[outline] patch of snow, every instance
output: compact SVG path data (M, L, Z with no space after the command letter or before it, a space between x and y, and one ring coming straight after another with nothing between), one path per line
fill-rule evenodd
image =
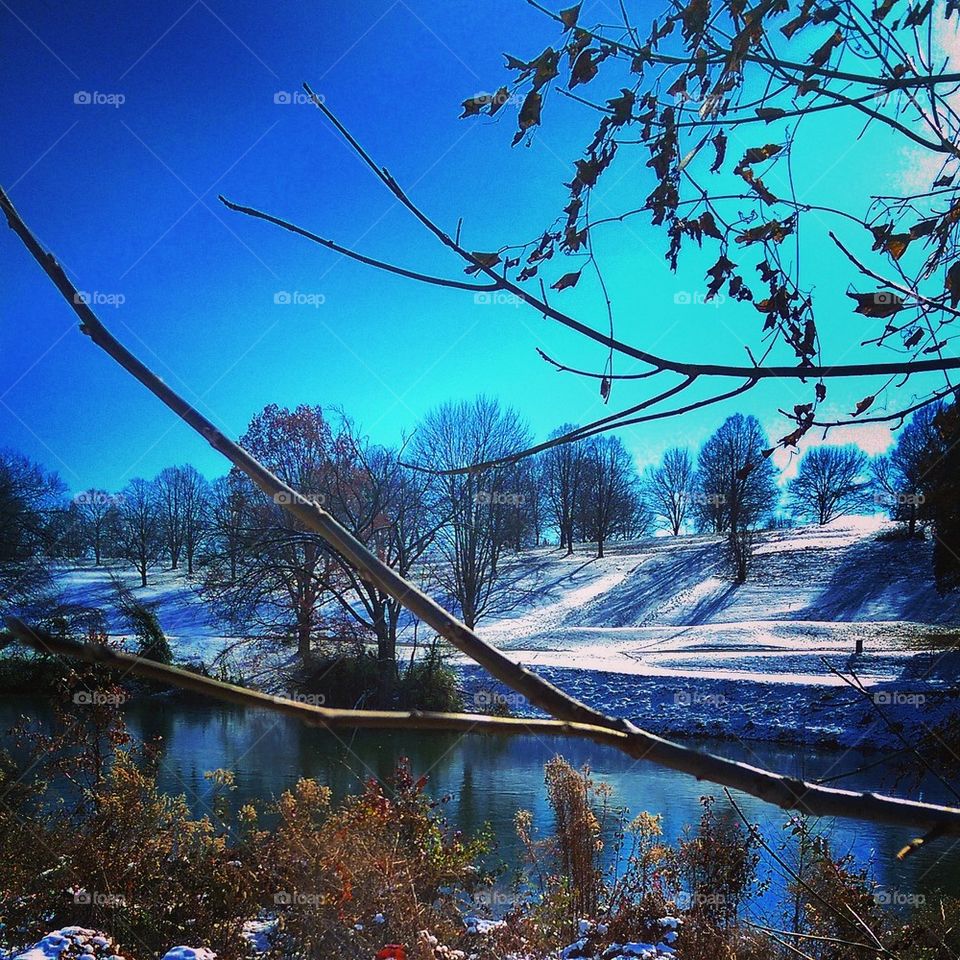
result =
M474 915L469 915L463 918L466 929L469 934L480 935L488 933L493 930L502 928L506 926L505 920L494 920L478 917Z
M49 933L33 946L24 952L14 954L14 960L73 960L125 960L116 951L115 945L111 939L101 932L76 926L69 926Z
M163 960L216 960L216 954L207 948L201 947L176 946L171 949L164 955Z
M268 952L271 946L272 937L276 931L277 923L276 918L259 920L248 920L244 922L241 934L242 939L246 941L254 954L263 954Z

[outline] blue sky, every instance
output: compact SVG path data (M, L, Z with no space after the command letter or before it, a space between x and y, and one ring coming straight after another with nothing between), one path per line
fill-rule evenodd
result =
M537 235L565 203L563 185L596 117L554 97L532 145L509 148L517 108L505 108L501 122L457 120L461 99L504 83L503 51L531 57L557 38L556 27L520 0L430 3L423 0L359 0L353 3L271 4L193 0L131 8L111 0L91 6L0 0L5 135L0 144L0 180L43 243L55 251L78 288L92 294L101 317L122 340L232 436L266 403L341 405L376 441L394 442L435 404L486 392L521 410L539 438L564 421L583 422L641 399L637 386L617 385L609 410L600 404L595 383L558 375L536 356L536 346L574 366L600 368L604 351L519 306L474 303L472 294L426 287L351 263L283 231L224 210L216 194L269 211L373 256L434 273L462 276L462 266L410 219L309 104L276 102L308 80L370 151L441 225L452 230L461 215L468 245L481 251ZM11 233L4 231L0 247L3 322L0 326L0 440L56 468L71 487L119 487L135 475L151 476L168 464L189 461L211 476L224 472L224 461L80 334L70 311ZM594 240L614 297L618 335L668 356L744 362L743 341L757 342L758 314L750 305L686 306L674 302L678 291L704 291L705 257L682 257L677 277L665 268L663 234L640 216L623 229L598 228ZM842 120L810 120L811 145L795 157L795 173L822 202L860 190L857 164L888 189L911 163L909 155L892 157L889 174L875 174L876 136L859 141ZM688 418L627 429L621 435L642 465L675 443L699 444L734 408L754 412L774 431L777 407L808 398L796 384L780 384ZM831 359L861 359L851 346L875 330L842 296L851 277L820 237L803 248L804 269L832 308L821 307L821 332ZM640 204L652 186L644 152L624 150L593 210L612 213ZM606 325L596 281L586 276L562 303L596 327ZM833 411L848 413L870 384L831 387ZM731 152L778 136L775 126L731 141ZM880 450L889 437L873 429L864 444ZM577 266L554 264L549 279ZM275 304L282 292L301 303Z

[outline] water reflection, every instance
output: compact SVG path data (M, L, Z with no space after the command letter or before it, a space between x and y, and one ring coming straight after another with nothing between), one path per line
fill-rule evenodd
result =
M510 738L447 734L408 734L367 731L328 733L267 712L207 704L156 700L131 703L126 712L131 732L139 739L161 738L160 785L167 792L185 794L195 813L210 813L212 787L203 774L219 767L235 772L234 805L253 799L262 807L301 777L312 777L328 785L336 798L355 791L369 778L388 779L401 757L408 757L415 774L428 774L431 795L450 795L445 811L449 821L470 832L489 822L499 842L498 858L516 867L521 855L513 824L517 809L532 809L538 822L548 829L550 820L543 782L543 764L559 751L575 766L590 764L595 779L613 787L615 801L635 814L643 810L663 815L664 837L674 841L700 814L699 798L707 792L722 796L721 791L685 775L631 759L614 750L587 742L528 736ZM876 824L834 820L819 824L829 834L835 853L852 852L861 864L871 864L874 877L889 890L916 893L937 889L960 890L958 841L942 841L899 863L894 854L910 837L905 830ZM856 751L813 750L766 744L706 743L714 752L804 778L830 776L876 759ZM736 795L744 810L773 844L781 842L786 814L753 798ZM48 715L47 707L26 701L0 703L0 729L6 730L20 713L42 718ZM850 789L894 791L879 779L881 766L842 780L841 785ZM922 784L921 798L933 802L948 802L942 784ZM783 895L784 879L775 875L764 903L771 907Z

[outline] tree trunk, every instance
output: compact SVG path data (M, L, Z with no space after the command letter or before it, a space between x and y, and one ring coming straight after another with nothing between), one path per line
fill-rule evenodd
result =
M299 655L304 662L309 661L312 655L311 646L311 637L310 620L301 614L298 616L297 629L298 651Z
M377 639L378 661L378 704L385 709L391 705L396 669L395 639L391 634L386 614L386 606L383 602L375 608L373 625Z

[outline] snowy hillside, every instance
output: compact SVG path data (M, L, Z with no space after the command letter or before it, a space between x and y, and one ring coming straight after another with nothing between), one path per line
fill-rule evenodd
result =
M530 605L481 629L484 637L502 649L519 652L525 663L596 669L646 675L755 676L767 680L841 682L823 669L822 656L851 654L856 636L864 637L868 675L889 676L926 635L945 633L960 623L960 596L940 597L932 585L929 541L886 541L878 539L879 522L858 518L821 526L761 533L748 582L737 587L723 577L720 547L715 537L652 538L637 544L614 546L601 561L579 554L542 553L541 585Z
M960 596L940 597L931 583L931 542L877 539L888 524L856 517L829 525L761 533L748 582L736 587L723 577L716 537L657 538L612 548L603 560L541 551L540 587L531 603L480 630L485 638L590 705L633 720L656 732L868 746L900 746L871 703L830 670L857 674L907 736L922 736L953 709L960 659L955 636L960 620ZM464 681L469 700L482 707L503 697L514 713L536 712L464 661ZM856 639L864 640L863 654L855 655Z

